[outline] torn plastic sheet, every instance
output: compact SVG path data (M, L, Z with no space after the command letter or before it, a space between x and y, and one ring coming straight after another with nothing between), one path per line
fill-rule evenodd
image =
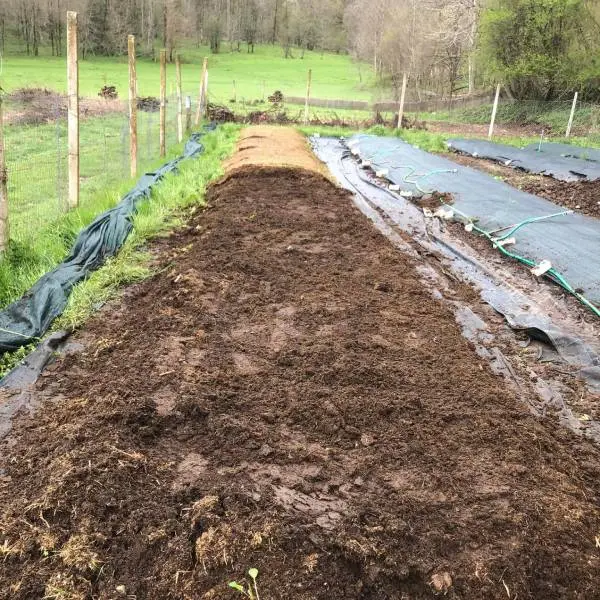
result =
M532 144L524 149L483 140L452 139L447 142L448 148L453 151L475 157L489 159L502 164L534 174L545 175L561 181L569 182L584 181L595 181L600 179L600 163L575 157L574 155L565 156L551 150L538 152L539 145Z
M458 215L467 215L481 228L487 231L495 231L561 212L564 208L537 196L523 192L478 170L463 166L441 157L423 151L399 139L360 135L350 139L360 159L370 160L374 170L389 169L388 180L415 195L423 195L434 191L451 194L454 201L452 207ZM546 259L575 289L580 290L586 298L596 305L600 304L600 220L580 214L574 213L525 224L514 235L516 242L510 250L538 265Z
M167 163L155 172L143 175L135 187L122 199L118 205L100 215L88 226L80 232L68 257L54 269L41 277L25 295L0 312L0 351L10 351L26 345L40 338L48 329L53 320L61 314L66 306L68 298L74 286L103 264L121 248L133 227L132 218L136 212L138 203L144 199L149 198L153 187L168 174L176 171L181 161L194 157L203 152L204 148L200 140L206 131L214 129L214 125L208 125L202 133L193 134L186 144L182 155Z
M466 252L457 241L437 227L435 221L431 221L429 230L422 211L408 200L376 183L361 169L342 143L338 139L320 137L312 140L313 148L318 157L324 162L341 185L355 194L357 206L398 246L412 254L412 248L386 223L391 222L410 235L415 241L428 250L442 253L450 262L451 268L463 278L473 283L480 291L482 299L502 315L513 329L526 331L531 337L552 345L565 362L578 368L581 375L592 389L600 392L600 340L594 327L571 318L567 309L562 311L544 287L531 291L523 291L510 284L504 272Z

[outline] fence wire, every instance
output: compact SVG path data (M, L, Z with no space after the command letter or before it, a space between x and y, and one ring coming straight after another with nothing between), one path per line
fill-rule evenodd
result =
M46 227L51 226L68 208L68 193L67 101L65 96L48 90L24 89L7 96L5 103L5 135L11 239L25 243ZM82 98L81 103L80 138L80 204L84 208L97 196L129 180L129 129L127 103L121 99L101 98ZM238 119L256 123L271 121L304 123L306 97L298 94L298 88L285 81L258 78L254 83L223 85L222 81L209 90L208 99L211 104L220 106ZM308 123L360 127L378 124L396 126L398 106L396 101L383 101L380 93L374 94L372 101L328 98L321 82L313 79L308 112ZM522 136L565 135L573 101L541 102L501 101L496 119L496 127L520 126ZM443 122L487 126L490 120L492 99L489 94L466 98L441 99L424 93L420 99L406 101L405 113L409 119L425 122ZM138 108L138 173L142 174L159 162L159 108L157 100L142 101ZM578 102L571 135L584 137L595 144L600 144L600 105ZM167 150L177 144L177 98L172 92L167 99L166 138ZM198 89L189 83L182 96L191 98L193 122L197 110Z
M45 228L50 227L68 210L68 161L67 106L65 97L46 90L30 90L7 96L5 103L4 131L5 137L5 157L7 166L10 233L12 242L28 243ZM82 99L80 122L80 207L85 208L99 195L113 189L130 178L129 136L129 121L127 104L120 100L100 99ZM138 125L138 174L142 174L157 164L160 158L159 131L159 104L150 102L140 105L137 115ZM176 96L167 98L166 117L166 137L167 151L178 143ZM195 112L195 100L191 108Z
M254 83L239 84L233 81L228 85L221 80L209 90L209 101L248 123L274 120L282 123L291 122L304 122L306 95L299 94L298 85L289 81L258 78ZM389 90L384 94L380 89L371 90L371 100L348 98L332 98L327 95L331 88L313 77L309 102L308 121L312 124L365 127L377 124L396 126L400 103ZM445 122L489 126L491 117L494 94L460 95L449 98L422 90L417 94L412 90L404 105L404 114L410 126L423 126L430 122ZM501 99L496 119L496 126L508 125L522 129L521 134L532 136L542 135L565 136L572 105L572 97L557 101L528 101ZM594 143L600 142L600 105L584 102L577 102L571 135L589 138ZM364 97L364 89L358 95Z

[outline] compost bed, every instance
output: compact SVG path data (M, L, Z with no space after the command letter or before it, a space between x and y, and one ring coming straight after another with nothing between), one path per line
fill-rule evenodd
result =
M231 175L210 190L207 210L197 214L186 229L156 244L158 274L102 310L75 338L86 349L60 359L36 386L35 394L48 399L33 417L18 419L0 454L0 599L109 598L167 599L236 598L226 583L257 566L262 599L422 599L445 593L447 598L599 599L600 453L594 445L532 415L521 398L496 376L462 336L449 305L433 298L420 282L413 259L395 249L353 205L348 193L335 187L303 158L301 168L232 165ZM255 135L252 145L270 142Z

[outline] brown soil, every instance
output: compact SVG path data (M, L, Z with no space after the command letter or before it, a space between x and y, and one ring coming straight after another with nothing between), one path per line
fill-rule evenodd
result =
M415 198L415 203L422 208L426 208L434 212L440 209L442 203L444 204L451 205L455 202L451 194L447 193L433 192L432 194L423 196L421 197Z
M442 121L431 121L427 120L427 130L436 133L446 133L458 136L463 135L467 135L487 138L490 124L454 123ZM494 136L499 137L509 137L532 136L540 135L543 127L535 125L518 125L514 124L508 125L502 125L496 124L494 131Z
M169 599L236 598L226 583L257 566L261 599L422 599L437 596L466 599L597 599L600 562L600 452L592 444L531 415L523 400L496 375L463 337L448 304L434 299L418 280L414 260L394 249L353 205L348 195L314 172L264 168L237 171L209 192L209 209L195 217L189 227L158 244L158 272L152 279L130 289L122 300L106 307L76 337L86 350L63 359L37 384L37 394L49 399L33 418L21 418L0 453L0 598L10 600L108 598Z
M279 126L261 125L263 126L251 126L244 129L240 136L235 153L224 165L225 170L229 175L239 169L243 169L250 166L261 167L267 167L282 166L310 171L328 175L327 169L315 156L309 148L306 137L297 131Z
M600 181L592 182L574 182L570 183L558 181L550 177L529 174L486 159L476 158L455 153L446 155L450 160L488 173L505 181L518 189L540 196L567 208L594 217L600 217Z

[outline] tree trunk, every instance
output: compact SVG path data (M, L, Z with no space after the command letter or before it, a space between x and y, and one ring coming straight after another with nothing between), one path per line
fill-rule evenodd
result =
M272 44L275 44L277 37L278 20L278 16L279 0L275 0L274 18L273 25L272 40Z
M168 0L163 0L163 47L166 49L168 45L168 8L167 4Z

